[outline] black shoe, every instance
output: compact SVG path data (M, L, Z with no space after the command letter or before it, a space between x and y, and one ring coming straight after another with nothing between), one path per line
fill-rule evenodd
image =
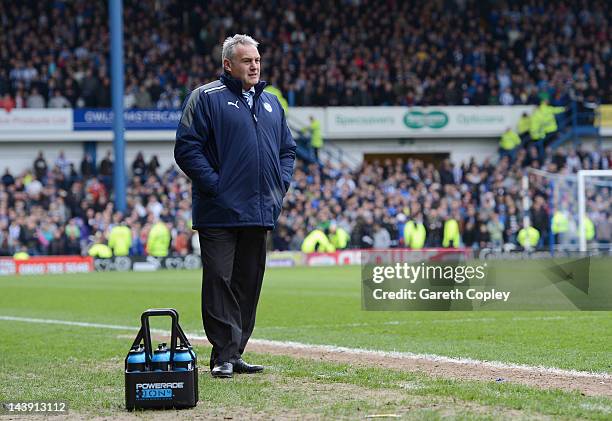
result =
M211 375L214 377L223 378L231 378L233 375L233 364L228 362L224 363L217 363L211 371Z
M247 363L242 359L237 359L233 364L233 370L237 373L245 373L249 374L261 372L264 370L264 366L260 365L251 365Z
M210 360L209 365L211 371L212 371L215 365L215 362L218 356L215 350L211 350Z

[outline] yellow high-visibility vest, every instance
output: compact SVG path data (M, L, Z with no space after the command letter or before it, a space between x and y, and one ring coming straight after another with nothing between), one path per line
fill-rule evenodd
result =
M444 223L443 234L443 240L442 244L444 248L449 248L451 243L453 248L459 248L460 238L459 225L457 221L451 218Z

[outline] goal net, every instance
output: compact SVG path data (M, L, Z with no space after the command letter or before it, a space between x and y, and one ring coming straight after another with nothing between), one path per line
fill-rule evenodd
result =
M529 191L533 194L539 194L547 199L550 222L547 242L552 252L563 251L576 251L594 253L610 253L612 249L612 170L582 170L575 174L567 174L551 173L537 169L529 168L528 174Z

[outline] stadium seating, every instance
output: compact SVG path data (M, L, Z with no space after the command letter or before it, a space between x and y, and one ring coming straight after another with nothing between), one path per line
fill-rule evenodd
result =
M178 108L189 90L219 76L221 43L227 35L247 31L261 42L264 78L280 88L292 106L371 105L485 105L539 104L545 98L553 105L588 108L599 103L612 103L610 33L611 3L603 0L554 2L524 0L511 2L465 1L283 1L258 3L211 1L124 1L126 85L124 101L127 108ZM370 247L375 244L403 245L405 221L422 218L427 231L426 247L444 246L444 222L451 218L457 221L463 246L478 248L516 243L524 212L519 181L525 167L541 168L554 173L571 174L582 168L612 169L612 152L519 149L496 164L489 161L461 163L446 161L439 168L416 159L367 163L355 169L326 162L321 164L300 160L277 227L270 237L270 249L298 251L305 236L317 227L325 229L333 223L351 234L350 247ZM81 164L48 154L34 159L31 171L14 175L7 169L0 184L0 256L25 250L30 254L84 254L99 232L106 237L113 226L123 220L132 228L132 254L143 254L149 230L156 218L174 224L172 253L186 254L198 245L190 242L191 207L189 181L172 167L162 173L154 156L140 157L131 166L127 215L116 214L112 201L112 162L107 158L98 166L85 158ZM8 110L14 107L110 107L107 12L105 2L24 0L19 2L0 2L0 13L9 24L0 36L0 106ZM545 185L534 184L529 191L532 207L528 212L541 237L539 248L547 245L551 214ZM597 241L610 244L612 228L610 193L589 197L597 205L592 215ZM568 130L557 138L553 146L574 134Z
M495 165L486 159L481 165L473 161L459 165L446 160L439 168L416 159L367 163L356 169L330 163L321 166L298 160L292 186L285 199L284 210L270 239L270 248L277 250L299 250L304 237L315 228L327 228L332 222L351 234L350 248L367 248L373 245L362 239L375 236L374 226L389 233L390 247L402 246L405 222L422 217L427 232L426 247L443 246L442 225L451 216L459 223L462 245L477 249L505 244L518 244L517 237L524 215L520 179L525 167L543 168L551 172L570 173L582 168L612 168L612 151L548 152L542 160L536 153L522 149L511 166L507 157ZM6 171L0 184L0 255L11 255L25 248L29 254L84 254L99 232L107 237L112 227L123 219L132 230L132 254L144 254L149 230L157 218L173 224L171 254L186 254L192 251L190 182L173 167L160 173L154 157L139 157L131 166L132 177L128 191L128 211L125 216L115 212L110 196L110 182L101 175L88 175L91 170L86 158L78 166L60 155L51 163L43 155L35 160L37 169L16 175ZM597 205L591 213L598 242L610 244L612 227L612 195L605 191L590 199ZM533 204L528 214L541 235L541 247L547 244L551 210L545 201L547 185L536 184L529 190Z
M605 0L556 2L518 1L509 2L409 1L287 1L265 2L233 1L231 5L219 0L205 2L172 0L164 1L124 1L126 82L125 103L128 108L178 108L187 91L218 76L220 69L220 44L225 37L238 31L250 33L261 42L265 79L282 89L291 105L484 105L537 104L541 98L549 98L552 105L564 105L571 99L589 102L612 103L610 33L612 17L611 3ZM107 11L105 2L59 2L30 0L0 3L1 16L15 25L6 25L0 40L0 96L3 107L110 107Z

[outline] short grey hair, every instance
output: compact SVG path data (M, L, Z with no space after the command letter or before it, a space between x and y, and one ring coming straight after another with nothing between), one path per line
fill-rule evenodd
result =
M251 45L257 48L259 44L257 41L250 36L245 34L235 34L234 36L226 38L223 43L222 50L222 66L225 59L231 59L233 58L236 45L240 44L247 45Z

